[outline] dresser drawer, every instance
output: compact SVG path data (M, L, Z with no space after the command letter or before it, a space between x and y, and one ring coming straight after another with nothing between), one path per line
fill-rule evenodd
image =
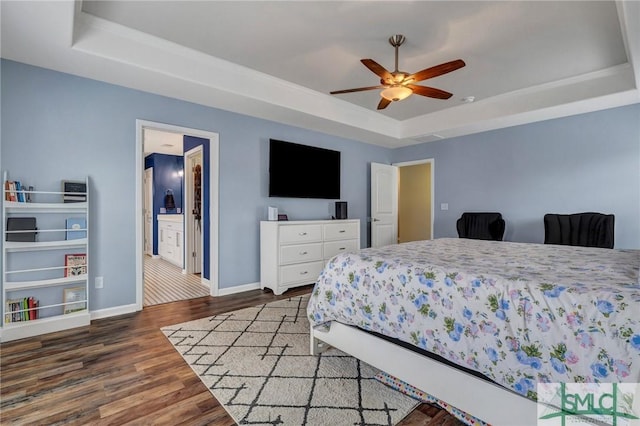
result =
M359 224L354 222L350 223L340 223L324 224L324 240L352 239L357 238L359 229Z
M163 229L178 231L182 231L182 223L179 223L167 221L158 221L158 226Z
M323 260L322 243L310 243L312 244L296 245L284 245L280 247L280 265L288 264Z
M317 280L325 264L322 260L318 262L314 262L299 264L284 266L280 267L280 281L282 285L285 285L298 282L313 283Z
M359 250L359 241L355 239L351 240L324 242L323 254L324 259L328 260L339 253L347 251L355 251Z
M290 226L281 226L279 230L279 236L280 242L284 244L289 243L300 243L316 241L322 241L322 225L292 225Z

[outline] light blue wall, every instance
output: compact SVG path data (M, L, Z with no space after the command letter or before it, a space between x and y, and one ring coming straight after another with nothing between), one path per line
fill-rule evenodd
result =
M393 152L394 163L432 157L435 161L435 204L434 237L457 236L455 223L463 211L500 211L507 222L505 240L524 242L544 242L543 217L545 213L572 213L590 211L615 214L615 248L640 248L640 104L630 106L503 129L399 149ZM449 203L448 211L440 210L441 203Z
M369 190L369 163L435 158L435 203L449 202L448 212L435 211L435 237L455 236L455 221L463 210L501 210L508 220L506 239L518 241L543 241L542 217L545 212L569 212L591 210L616 213L616 247L639 247L640 235L640 105L505 129L392 151L380 147L211 108L13 62L1 60L1 125L0 168L10 171L10 178L30 183L40 190L58 190L62 179L76 180L91 176L91 228L90 265L91 283L94 276L105 276L104 289L91 289L92 311L135 303L135 163L135 119L142 119L215 132L220 135L219 285L225 288L259 281L259 220L266 219L267 206L275 205L292 219L328 219L334 212L334 201L268 198L268 140L273 138L342 151L342 200L348 201L349 218L361 218L362 246L368 239Z
M259 281L259 220L266 219L268 205L276 205L292 219L328 219L333 211L333 200L300 200L270 199L267 195L268 175L267 170L269 137L337 150L342 152L342 199L349 202L349 218L361 218L363 246L366 242L366 220L368 212L369 165L371 161L389 163L391 151L380 147L198 105L10 61L1 60L1 169L10 171L10 178L34 184L38 190L58 190L61 179L80 179L89 174L91 181L91 211L90 278L104 275L104 289L95 289L91 286L92 310L135 303L135 193L135 119L141 119L214 132L220 134L220 152L219 287L225 288Z

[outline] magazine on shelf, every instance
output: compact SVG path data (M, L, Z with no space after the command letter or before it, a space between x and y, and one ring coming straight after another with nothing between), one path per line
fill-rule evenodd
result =
M66 240L70 240L86 238L87 234L86 231L87 225L86 218L66 218Z

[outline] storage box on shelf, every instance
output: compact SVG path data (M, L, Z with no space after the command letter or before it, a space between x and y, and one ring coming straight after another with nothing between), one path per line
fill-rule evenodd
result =
M360 222L357 218L353 220L299 221L262 221L260 242L261 288L271 288L276 295L282 294L287 289L308 284L314 283L328 260L340 252L359 250L360 246Z
M89 191L75 195L84 196L85 202L64 202L64 192L44 191L26 191L32 202L8 201L6 195L7 190L5 185L5 196L2 201L3 260L2 265L2 333L1 338L3 342L90 324L88 292L89 228ZM8 229L7 221L14 218L34 218L37 229ZM84 182L89 189L88 179ZM73 228L66 229L73 222ZM34 221L21 221L28 224Z

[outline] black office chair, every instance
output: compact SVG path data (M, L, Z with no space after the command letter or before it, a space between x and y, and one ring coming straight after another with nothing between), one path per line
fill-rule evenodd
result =
M465 212L456 222L457 231L460 238L502 241L505 229L505 222L500 213L490 212Z
M550 244L571 245L576 246L609 248L614 248L614 215L589 212L584 213L568 214L545 214L544 219L545 237L544 244Z

